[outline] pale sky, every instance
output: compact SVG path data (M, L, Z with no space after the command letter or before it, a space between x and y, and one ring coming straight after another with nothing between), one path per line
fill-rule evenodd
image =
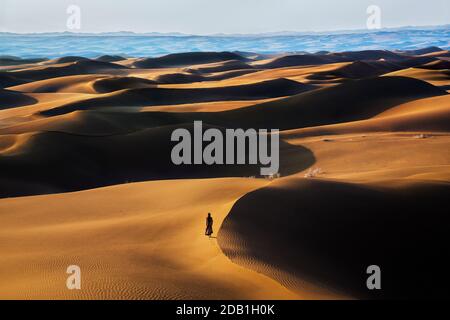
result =
M381 19L382 27L437 25L450 24L450 0L444 0L237 0L55 0L0 0L0 32L16 32L20 33L73 31L66 27L69 14L65 13L69 5L78 5L81 10L81 28L75 32L106 32L121 31L148 32L179 32L193 34L236 33L258 33L284 31L326 31L348 29L366 29L367 14L366 10L369 5L378 5L381 9Z

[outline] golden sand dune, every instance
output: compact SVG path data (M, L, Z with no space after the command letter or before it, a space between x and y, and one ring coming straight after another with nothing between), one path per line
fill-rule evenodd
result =
M286 96L310 90L314 87L285 79L277 79L265 81L260 83L237 86L210 88L186 89L158 88L147 88L129 89L98 97L65 105L41 112L45 116L57 115L72 112L78 110L88 110L100 107L109 107L122 106L139 107L157 105L170 105L230 100L262 99Z
M298 136L294 130L283 133L283 139L293 145L300 145L306 147L314 154L315 160L313 168L321 168L316 177L354 183L379 183L386 186L392 185L389 180L402 179L406 183L411 183L412 178L418 183L422 176L424 181L436 181L443 182L448 181L450 174L450 166L448 162L448 144L450 140L448 133L400 132L381 132L353 133L308 137ZM308 169L296 175L302 177L310 170ZM370 150L369 154L361 151L361 150Z
M304 280L319 284L350 296L361 298L379 298L379 292L368 291L365 282L360 279L364 277L365 269L375 261L388 270L384 279L383 298L437 298L447 294L440 275L444 274L450 265L444 261L434 264L428 263L446 250L449 217L444 210L429 210L434 206L444 206L450 192L449 183L423 183L386 187L321 180L287 179L248 194L236 203L219 231L219 243L225 254L235 262L272 277L291 290L300 294L304 287ZM419 274L426 275L426 281L419 286L410 280ZM399 184L403 181L388 181L389 185ZM427 236L418 234L422 230ZM427 218L422 217L427 212Z
M353 133L405 131L408 132L446 132L450 131L450 95L444 95L430 98L420 99L397 106L381 113L372 118L363 120L319 126L291 130L286 132L287 135L294 135L298 137L334 135Z
M249 53L183 53L154 58L128 58L105 56L94 59L67 57L52 60L16 61L0 68L0 157L0 298L63 299L235 299L408 298L448 296L447 264L445 258L448 230L448 199L450 195L450 114L449 75L445 57L449 53L436 47L421 50L397 52L378 50L336 53L261 55ZM260 165L175 166L171 160L171 134L175 128L186 128L193 134L193 121L202 120L205 128L233 128L280 129L280 179L247 178L259 175ZM366 267L374 263L382 266L382 292L366 290ZM80 265L82 273L82 291L66 289L67 266ZM216 239L204 237L204 220L208 212L213 213Z
M10 108L4 110L0 110L0 127L14 125L15 118L19 123L21 122L35 119L41 116L37 114L41 111L50 109L55 107L82 100L85 100L94 96L92 94L78 93L24 93L24 95L33 99L31 100L32 104L27 104L20 107Z
M107 93L126 89L137 88L155 87L158 82L146 79L135 77L109 77L107 78L99 79L93 82L92 86L96 93Z
M435 70L449 70L450 68L450 61L444 60L438 60L419 66L419 68Z
M239 60L231 60L223 62L200 65L197 65L191 68L186 68L185 70L192 73L214 73L228 71L237 70L250 69L254 68L251 65L243 61Z
M405 68L408 68L415 67L430 63L437 60L433 57L421 56L417 56L419 57L412 57L402 61L401 61L397 63Z
M441 59L447 58L450 57L450 51L446 50L443 50L439 51L433 52L426 54L425 54L421 56L426 56L435 57Z
M92 87L92 85L89 85L91 81L99 80L110 77L106 75L97 74L92 75L77 75L65 76L54 78L29 82L28 83L8 88L10 89L26 93L97 93Z
M0 165L5 171L0 180L0 193L2 197L73 191L109 185L139 181L189 178L234 177L257 176L261 168L257 165L214 165L176 166L171 160L171 150L175 144L171 140L171 133L177 128L186 128L193 134L193 125L177 126L165 126L156 123L154 128L141 130L128 133L131 128L122 126L120 122L112 123L96 118L85 118L80 121L67 122L67 126L59 128L64 131L47 131L31 135L27 141L14 148L1 149ZM289 155L280 160L280 171L287 175L303 170L314 162L314 157L308 150L300 146L293 146L280 141L280 151L282 155ZM91 132L82 132L93 125L98 130L110 130L110 133L95 134ZM43 126L52 124L44 123Z
M283 138L291 144L304 146L313 151L316 160L313 167L321 170L305 179L303 173L275 181L269 186L246 195L237 202L226 219L219 233L219 243L227 256L237 263L274 278L294 292L299 292L305 287L304 280L309 281L354 297L367 298L378 298L377 293L369 292L361 280L366 266L378 261L392 272L386 280L389 284L382 297L432 297L447 296L446 283L438 274L443 274L448 267L443 258L436 264L429 264L429 260L440 256L439 252L445 252L448 217L444 208L446 200L450 194L450 167L448 149L450 138L448 134L423 135L417 132L346 134L339 133L315 137L299 137L296 131L283 133ZM426 274L426 280L419 285L410 282L410 278L418 274ZM424 219L424 214L431 219Z
M201 103L184 104L172 106L163 106L145 107L141 109L142 111L167 112L179 112L183 113L188 112L218 112L231 110L238 109L254 105L272 101L284 98L285 97L280 98L262 99L257 100L237 101L221 101Z
M272 69L288 67L297 66L308 66L326 64L340 62L345 60L343 59L327 55L291 55L289 56L285 56L273 59L264 64L259 62L255 65L259 68L268 69Z
M246 193L268 183L253 179L220 179L208 180L162 181L138 184L131 184L77 193L10 199L0 201L0 222L3 227L0 232L1 262L0 298L64 299L281 299L295 299L300 297L269 278L232 263L221 252L216 240L205 237L202 222L208 211L213 211L217 229L235 201ZM82 291L66 289L67 266L76 264L82 268ZM302 297L310 297L308 292Z
M156 81L162 84L189 84L198 82L213 81L221 81L226 79L230 79L238 77L251 73L258 71L254 70L242 69L244 70L238 70L219 72L215 74L210 75L206 75L194 73L180 73L166 74L162 74L155 78Z
M173 113L208 112L218 112L242 108L260 103L277 100L276 99L268 99L241 101L222 101L205 103L183 104L174 106L148 107L144 107L135 112L132 111L128 108L114 108L114 110L124 112L124 114L115 112L77 111L57 116L49 117L44 117L34 114L26 116L22 115L42 110L46 110L51 106L62 104L61 100L57 100L38 104L38 107L16 108L14 114L8 113L3 116L7 118L0 118L0 134L17 134L29 132L50 131L58 131L70 133L89 134L95 135L106 134L111 134L143 129L158 124L147 112L168 112ZM72 97L61 98L64 102L75 99ZM177 122L176 119L168 117L168 121ZM136 119L131 124L125 121ZM133 114L137 112L140 112L147 116L142 116L142 114Z
M449 90L447 88L450 77L449 70L442 70L436 69L436 70L425 68L409 68L407 69L401 70L386 74L384 76L403 76L416 79L422 80L434 85L435 86L441 87L445 90Z
M237 127L252 127L263 128L271 125L283 130L304 127L312 127L327 124L346 122L370 118L399 104L422 98L443 95L447 95L445 91L422 81L404 77L383 77L381 78L367 79L345 83L334 87L320 89L292 96L288 98L241 109L228 111L217 115L217 121L227 121L231 124L231 118Z
M248 70L247 73L240 76L222 80L220 81L212 81L197 83L172 85L169 87L180 88L218 87L256 83L263 81L285 78L291 80L304 83L309 83L328 86L329 80L323 81L312 81L308 79L309 76L316 73L335 70L350 63L351 62L339 62L341 63L336 63L314 66L297 66L266 70L257 68Z
M57 63L55 64L38 66L33 68L27 68L11 71L12 75L20 79L30 80L34 81L73 75L92 74L112 72L119 74L125 72L126 67L117 64L87 59L77 60L73 62Z
M372 77L380 75L394 71L400 69L401 67L393 63L388 62L384 61L357 61L345 65L337 69L328 71L315 73L307 77L312 80L328 80L337 78L352 79L358 79Z

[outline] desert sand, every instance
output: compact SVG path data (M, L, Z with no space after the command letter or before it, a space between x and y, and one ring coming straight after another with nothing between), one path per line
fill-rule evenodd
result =
M448 297L447 261L449 227L448 202L450 195L450 76L448 52L437 47L408 52L377 50L320 54L284 55L254 59L231 52L183 53L154 58L126 58L105 55L94 60L76 56L0 65L0 299L331 299ZM170 160L170 133L177 128L192 130L192 121L201 120L209 127L230 128L280 129L280 178L259 177L253 165L175 167ZM383 291L367 291L365 267L379 263L383 271ZM81 266L82 290L67 290L68 265ZM204 220L209 211L214 217L214 238L204 236Z

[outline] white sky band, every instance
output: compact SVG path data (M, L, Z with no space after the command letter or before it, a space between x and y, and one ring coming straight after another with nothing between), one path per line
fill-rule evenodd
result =
M367 11L368 6L375 4L381 8L383 27L442 25L450 23L450 2L446 0L376 0L314 0L167 0L129 0L124 2L104 0L0 0L0 31L24 33L45 32L66 32L67 8L71 5L77 5L81 8L82 28L78 32L107 32L122 31L145 32L179 32L191 34L236 33L258 33L284 31L327 31L349 29L366 29Z

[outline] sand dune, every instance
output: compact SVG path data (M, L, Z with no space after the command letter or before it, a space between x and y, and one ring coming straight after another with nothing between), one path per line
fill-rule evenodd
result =
M0 230L2 254L0 258L0 275L8 275L8 281L0 281L0 298L57 299L268 299L298 299L299 297L271 279L232 263L222 254L214 239L205 238L202 226L198 224L208 211L212 210L218 227L236 199L267 182L253 179L216 179L208 180L161 181L138 184L131 184L77 193L0 200L0 225L8 227ZM82 290L67 290L65 284L67 276L66 267L77 263L82 269ZM310 293L306 292L302 297L307 298Z
M181 53L155 58L127 58L106 55L93 59L69 56L51 60L27 61L12 57L1 57L15 63L0 67L0 222L0 298L55 299L367 299L448 297L445 256L448 231L448 205L450 173L450 94L450 79L445 50L435 47L409 51L372 50L334 53L329 52L263 55L246 52ZM203 120L203 127L280 129L280 178L258 179L260 165L175 166L170 159L173 129L186 127L192 134L194 120ZM375 263L382 267L382 291L367 291L365 267ZM82 268L82 291L68 291L65 286L67 266L74 264ZM208 211L214 213L216 239L203 236L204 219Z
M445 91L421 81L404 77L384 77L382 78L353 81L339 86L312 91L293 96L288 98L241 109L211 114L181 114L177 121L173 115L168 118L168 124L187 122L197 119L221 126L266 128L269 123L276 126L280 129L289 129L365 119L376 115L396 105L417 99L446 94ZM49 116L64 114L78 110L91 110L99 107L160 105L164 104L179 104L220 100L237 100L242 97L249 98L268 98L266 94L285 96L309 87L298 83L281 79L260 84L210 89L174 89L150 88L121 91L106 96L68 104L41 112L42 115ZM341 109L344 102L347 109ZM347 97L348 101L343 100L342 96ZM94 106L89 109L85 106ZM360 105L363 100L365 105ZM285 85L289 84L291 88Z
M209 81L221 81L227 79L229 79L251 73L256 72L256 70L235 70L231 71L222 72L207 76L199 74L185 73L164 74L160 75L155 79L158 83L165 84L176 84L189 83Z
M108 77L110 78L105 78L95 81L92 85L96 92L101 93L107 93L126 89L137 88L155 87L155 85L159 83L156 81L135 77Z
M450 51L446 50L442 50L444 51L436 52L422 55L425 56L435 57L442 60L448 60L450 57Z
M307 77L308 79L315 80L328 80L337 78L352 79L358 79L372 77L380 75L401 69L399 65L383 61L356 61L349 64L343 66L334 70L322 72L315 73Z
M230 60L223 62L196 66L192 68L186 68L187 73L188 72L195 73L212 73L228 71L236 70L251 69L252 69L252 66L245 62L238 60Z
M90 74L86 75L72 75L29 82L21 85L10 87L10 89L26 93L96 93L95 89L93 89L89 82L106 78L109 76L98 74Z
M28 96L16 91L0 89L0 109L3 109L19 107L21 106L33 104L37 102L36 100Z
M235 53L227 52L192 52L190 53L184 53L170 54L162 57L156 58L145 58L134 62L133 66L140 68L157 68L176 67L210 63L232 60L246 60L245 58Z
M417 68L410 68L392 72L384 75L385 76L402 76L421 80L429 83L435 86L440 87L444 90L448 90L448 84L450 77L448 70L443 70L427 68L415 67Z
M21 65L32 64L42 62L46 60L45 58L22 59L22 58L11 56L0 56L0 66L12 66Z
M11 75L23 80L34 81L72 75L93 74L107 72L121 71L127 68L120 65L107 62L96 61L96 60L83 59L72 62L58 64L54 64L47 66L42 66L34 68L27 68L22 70L12 71Z
M12 119L16 119L16 121L21 122L21 119L32 119L40 117L38 113L43 110L47 110L56 106L63 105L68 103L88 99L86 98L92 97L92 94L80 93L25 93L25 95L35 99L37 103L29 105L25 105L20 107L10 108L6 110L0 110L0 127L4 127L3 123L11 120ZM14 123L14 120L11 121Z
M98 57L97 56L96 60L104 62L115 62L124 60L127 59L121 56L115 55L103 55Z
M450 61L442 60L436 60L420 66L418 66L418 68L436 70L449 70L450 68Z
M407 57L401 55L387 50L365 50L361 51L353 51L337 53L330 53L329 56L336 57L347 61L362 60L382 60L380 59L391 61L398 61L403 60Z
M434 264L428 263L446 250L449 217L444 210L428 210L433 206L443 206L450 193L450 186L445 183L423 183L403 186L401 181L389 182L401 184L394 188L319 180L290 179L247 194L237 202L225 220L219 233L219 243L224 251L233 261L274 278L294 292L301 292L304 279L333 289L345 295L362 298L381 298L380 291L368 291L365 282L361 280L367 267L376 261L388 271L384 279L383 298L437 298L447 295L448 280L441 280L449 265L442 260ZM426 280L411 282L418 274L427 275ZM420 234L426 232L426 236Z
M441 133L450 131L450 95L444 95L435 97L420 99L396 106L383 112L372 118L364 120L312 127L301 129L296 129L286 132L287 135L294 135L298 137L319 136L344 134L355 133L382 132L400 132L404 131L409 132L437 132Z
M220 101L201 103L184 104L173 106L167 106L145 107L140 110L143 112L151 111L158 112L174 112L181 113L204 112L219 112L233 110L243 108L254 105L277 100L282 98L271 98L267 99L252 100L236 101Z
M18 85L21 84L25 82L24 80L20 80L9 74L4 72L0 72L0 88L5 88Z
M79 133L66 133L77 128L69 125L64 132L45 132L32 135L11 147L1 150L0 165L5 171L0 180L0 196L4 197L72 191L93 188L102 186L140 181L191 178L233 177L259 176L260 165L214 165L176 166L171 160L171 151L175 143L171 142L171 133L177 127L163 126L154 120L155 128L119 134L121 123L116 123L112 130L117 131L112 135L83 135ZM283 154L289 154L289 158L280 161L280 172L287 174L300 171L315 161L312 154L302 146L294 147L281 141L279 151ZM91 120L89 124L101 128L100 120L96 123ZM183 126L193 133L193 125ZM83 154L76 150L84 150ZM55 154L52 150L59 150ZM29 164L24 167L24 162ZM159 120L164 123L164 119Z
M291 55L289 56L285 56L278 58L276 58L269 62L264 64L257 64L258 68L268 69L283 68L285 67L300 66L317 65L333 63L344 61L345 60L338 57L336 57L325 55Z
M254 84L226 87L190 89L150 88L128 89L100 97L72 103L41 112L42 115L49 116L62 114L78 110L94 109L100 107L131 106L172 105L199 102L207 102L223 100L260 99L286 96L310 90L314 87L285 79L277 79Z
M421 81L404 77L384 77L380 78L353 81L329 88L320 89L304 93L287 98L250 107L221 113L216 115L215 119L208 122L215 121L228 125L245 128L249 127L264 128L272 125L282 130L359 120L370 118L396 105L421 98L443 95L447 95L445 91Z
M415 67L430 63L437 60L436 59L436 58L424 56L425 57L417 57L409 58L398 63L405 68L408 68Z
M74 62L81 61L88 61L89 59L84 57L78 56L67 56L59 58L49 60L44 63L47 64L61 64Z
M435 46L430 46L432 47L428 47L415 50L410 50L398 51L401 53L407 55L422 55L435 53L444 51L444 50L440 48Z
M227 256L237 263L274 278L294 292L300 291L306 281L341 294L361 298L426 298L447 296L447 281L442 281L438 274L443 274L448 266L439 252L445 252L447 215L443 209L450 191L449 187L450 169L448 154L448 125L446 133L420 135L416 132L382 133L383 126L376 132L353 133L335 132L322 132L319 136L298 135L303 130L283 132L283 139L294 145L302 145L313 151L316 160L313 167L321 169L317 176L305 179L303 173L275 181L271 185L248 194L237 202L225 220L219 233L219 243ZM390 270L384 281L383 294L366 290L364 280L365 268L376 261ZM433 99L443 98L431 98L416 105L402 106L393 113L398 115L431 104ZM423 281L411 283L410 279L420 274ZM442 101L434 101L444 107L449 105ZM429 213L432 219L424 219ZM405 270L405 263L410 267ZM429 263L430 259L437 263Z

